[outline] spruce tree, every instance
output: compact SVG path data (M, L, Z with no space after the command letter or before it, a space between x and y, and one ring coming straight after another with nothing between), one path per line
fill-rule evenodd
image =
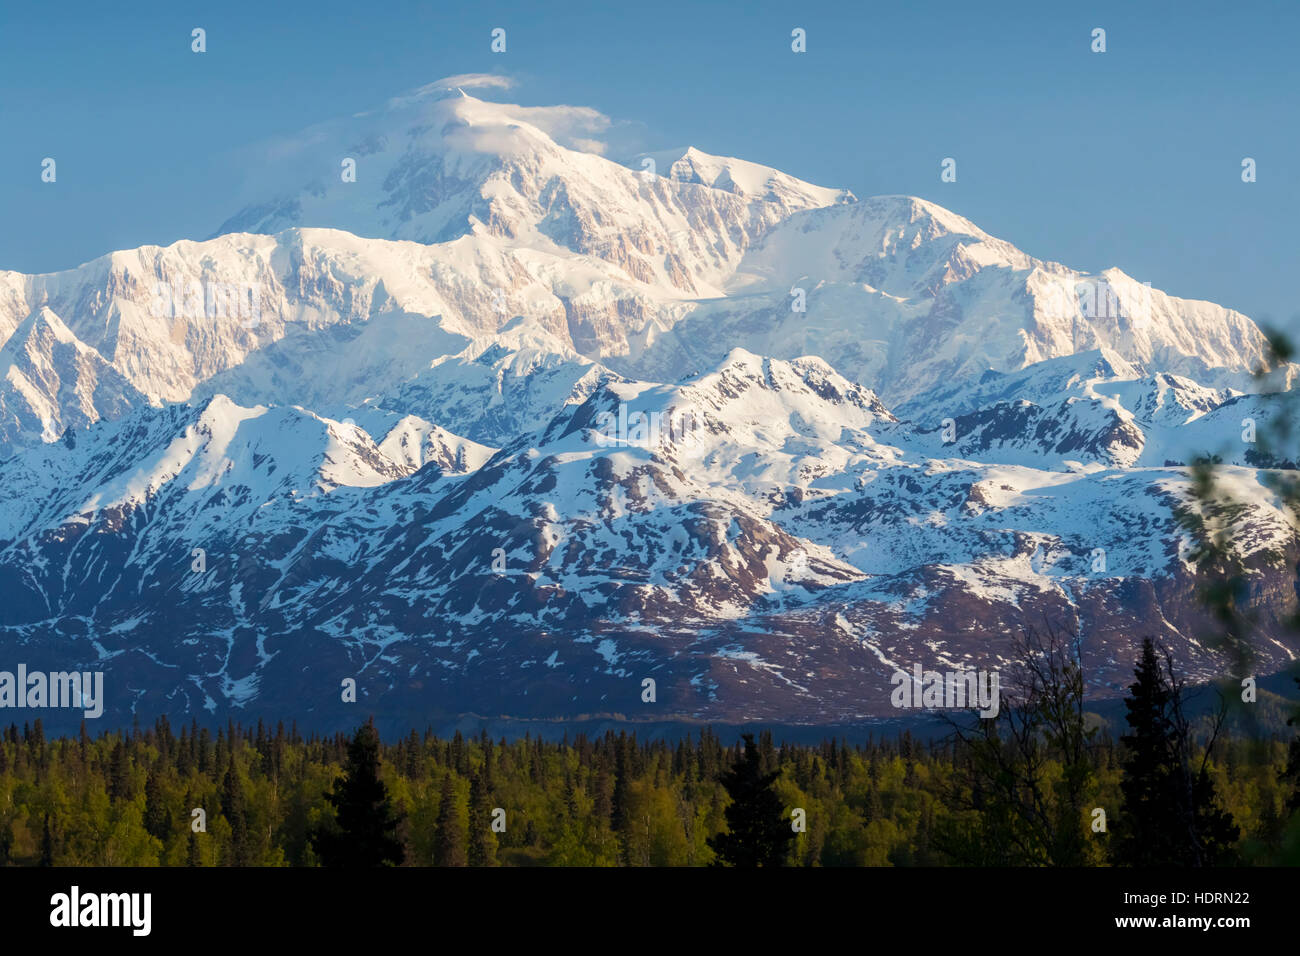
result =
M489 866L494 864L494 840L490 830L491 820L490 796L486 783L480 774L475 774L471 780L469 815L469 843L467 857L469 866Z
M42 719L38 718L34 722L30 744L33 761L37 767L45 767L46 751L46 744Z
M12 850L15 840L15 833L11 819L6 818L0 821L0 867L8 866L12 859Z
M228 768L223 781L221 803L221 810L231 828L231 845L228 864L234 866L248 866L250 861L250 852L244 794L240 777L232 754L228 759Z
M578 809L576 792L571 775L566 773L565 777L563 795L566 813L570 821L576 821L578 814Z
M52 867L54 863L55 850L53 833L51 826L50 815L47 811L44 816L41 844L41 851L38 865L42 867Z
M614 778L611 802L611 828L617 833L621 833L627 828L627 800L629 764L628 753L628 746L625 732L620 732L615 745Z
M1288 811L1295 812L1300 810L1300 734L1289 742L1287 763L1279 775L1282 782L1291 784L1291 792L1287 795L1285 805ZM1300 724L1300 713L1286 720L1288 726ZM1300 677L1295 677L1295 682L1300 688Z
M171 830L171 818L165 802L160 779L156 771L150 770L146 783L146 803L143 823L148 833L165 844Z
M1192 771L1190 730L1180 711L1180 690L1170 667L1162 667L1152 640L1147 637L1125 705L1131 733L1120 738L1126 753L1122 766L1121 789L1123 796L1115 850L1116 863L1133 866L1207 866L1224 861L1239 833L1229 814L1218 807L1214 786L1203 761L1199 770Z
M467 866L465 835L456 806L454 783L454 775L448 771L444 776L440 797L436 827L434 853L434 864L440 866Z
M130 762L124 741L119 737L111 756L109 782L109 797L114 801L128 800L131 796L130 779Z
M740 867L785 866L789 844L796 836L785 814L781 800L773 785L780 772L761 773L762 756L751 734L745 734L743 756L719 779L733 802L723 811L729 830L708 839L708 844L718 856L717 865L728 865Z
M1168 720L1168 694L1152 640L1143 641L1142 656L1135 671L1136 680L1130 687L1130 696L1125 700L1126 720L1133 732L1120 738L1127 754L1121 765L1122 781L1121 823L1115 844L1117 861L1134 866L1157 865L1174 857L1171 835L1161 820L1171 818L1176 810L1175 787L1172 777L1172 729Z
M199 732L196 745L196 763L201 774L211 773L214 769L211 735L207 727L203 727ZM196 739L192 736L192 740Z
M461 733L458 729L454 735L451 746L452 763L457 773L463 776L468 774L469 770L468 757L468 749Z
M312 843L323 865L333 867L371 867L402 864L406 852L397 837L398 820L392 809L386 786L379 776L380 759L378 734L372 721L359 728L347 749L347 757L343 775L336 779L332 790L325 798L335 807L337 827L319 828L311 836Z
M610 826L612 813L612 784L607 770L602 766L595 777L593 790L594 810L595 816L599 824L603 826Z
M405 744L404 763L405 776L412 780L417 780L421 778L422 756L422 746L417 732L412 728Z

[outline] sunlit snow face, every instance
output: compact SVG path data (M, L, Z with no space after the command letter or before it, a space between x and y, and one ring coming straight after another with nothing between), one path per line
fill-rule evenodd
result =
M291 176L260 193L211 240L122 251L54 275L0 274L0 328L8 329L0 405L0 576L32 588L20 627L80 619L102 581L107 639L146 647L162 661L244 630L262 633L253 656L217 645L216 661L247 661L244 671L204 673L201 701L248 702L262 693L262 642L287 629L322 633L398 674L432 643L449 671L493 653L493 685L529 663L468 637L408 644L411 634L489 625L573 636L592 620L695 627L762 617L820 683L796 690L813 698L835 679L836 661L791 635L833 626L857 640L887 616L891 635L978 645L1019 613L1080 607L1130 627L1136 591L1187 573L1190 561L1172 516L1188 494L1187 462L1207 450L1227 464L1219 485L1243 504L1244 549L1264 562L1292 545L1295 524L1259 474L1264 431L1284 414L1248 391L1264 339L1248 318L1211 303L1175 299L1113 269L1094 275L1035 258L933 202L909 196L854 197L757 164L685 148L644 153L622 165L600 156L609 122L593 109L492 104L471 94L510 88L498 78L461 77L282 143ZM762 681L766 658L738 642L715 652ZM179 590L156 589L189 554L194 563ZM551 669L570 659L550 647L537 659Z

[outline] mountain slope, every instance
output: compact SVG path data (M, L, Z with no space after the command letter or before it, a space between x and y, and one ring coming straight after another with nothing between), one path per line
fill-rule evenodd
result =
M73 449L59 442L0 462L0 582L9 598L0 621L10 642L109 670L112 679L143 689L134 704L225 713L231 708L275 708L289 686L301 720L345 719L335 691L343 677L358 677L367 706L398 719L476 711L531 719L622 712L638 699L641 677L655 676L668 714L699 719L860 720L887 714L891 669L916 660L999 665L1013 627L1047 618L1080 631L1100 689L1126 674L1125 642L1134 628L1154 628L1198 676L1213 675L1218 659L1197 640L1206 627L1175 513L1189 487L1185 469L1035 467L931 457L927 434L815 358L783 363L736 350L716 369L675 386L610 380L494 454L422 421L404 419L377 445L363 430L294 408L243 408L219 396L200 406L147 409L88 430ZM1260 606L1260 667L1279 666L1298 650L1283 627L1297 527L1253 467L1225 473L1252 505L1235 519ZM194 570L192 549L204 548L206 567ZM411 446L444 450L419 458Z
M443 82L279 144L288 164L214 239L115 252L64 273L0 276L0 639L33 667L105 669L113 721L142 709L217 716L245 711L333 728L355 719L338 688L354 678L366 709L404 725L471 714L549 721L576 717L841 722L889 716L890 673L914 665L1002 667L1016 629L1050 622L1081 636L1093 694L1116 693L1130 674L1135 634L1159 635L1197 679L1223 671L1184 526L1193 460L1216 455L1236 504L1206 516L1238 532L1261 674L1295 659L1297 520L1276 495L1300 454L1267 438L1294 419L1294 366L1277 369L1273 395L1252 375L1267 354L1263 333L1234 310L1150 291L1116 269L1093 275L1035 258L938 205L905 195L862 200L753 163L680 148L613 163L597 153L602 117L589 109L487 103ZM656 706L642 704L644 678L658 682ZM340 176L342 159L356 159L355 183Z
M798 213L771 229L748 251L728 286L732 296L702 304L650 347L613 366L629 375L666 376L676 367L716 362L729 341L778 358L814 353L898 405L950 382L977 378L989 369L1008 373L1046 360L1104 348L1143 368L1185 376L1216 387L1252 388L1251 375L1266 362L1267 344L1262 332L1246 316L1214 304L1175 298L1141 284L1115 269L1092 275L1033 258L935 204L901 195Z

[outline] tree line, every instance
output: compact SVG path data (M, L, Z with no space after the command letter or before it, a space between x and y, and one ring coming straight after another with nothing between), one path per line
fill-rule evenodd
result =
M777 744L769 731L728 743L709 730L674 741L644 740L627 731L558 741L417 733L385 743L370 723L348 736L301 735L294 726L172 727L166 718L127 731L47 739L39 722L0 731L0 865L227 866L620 866L1259 865L1300 863L1300 740L1279 735L1233 737L1216 716L1192 719L1186 712L1187 690L1159 646L1146 640L1126 702L1126 728L1116 737L1082 708L1082 680L1069 642L1050 635L1026 640L1019 694L993 719L957 724L944 739L827 740L819 745Z

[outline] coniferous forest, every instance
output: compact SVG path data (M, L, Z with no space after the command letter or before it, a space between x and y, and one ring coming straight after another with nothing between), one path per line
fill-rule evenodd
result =
M648 742L626 732L553 741L418 734L384 743L369 722L350 736L303 736L290 726L172 727L166 719L127 731L47 740L39 723L5 729L0 745L0 864L11 866L622 866L1275 865L1300 863L1300 743L1294 735L1232 736L1222 721L1184 716L1181 687L1148 641L1125 703L1125 725L1116 735L1070 704L1069 667L1053 672L1004 720L958 726L944 739L923 742L908 734L854 744L829 739L818 746L780 745L769 731L730 744L711 732Z

